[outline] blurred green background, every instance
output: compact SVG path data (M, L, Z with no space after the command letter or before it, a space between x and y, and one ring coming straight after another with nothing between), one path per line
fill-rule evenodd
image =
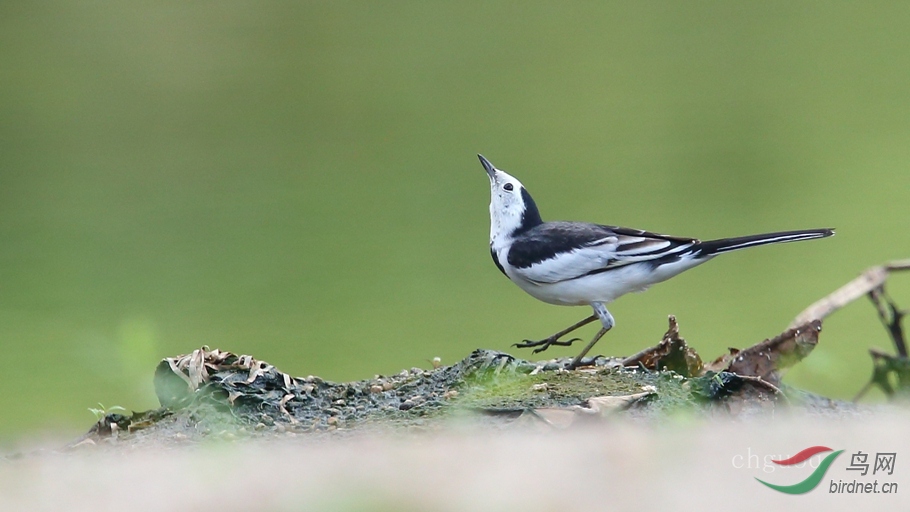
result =
M777 334L806 306L875 263L910 256L910 5L902 3L756 2L447 2L0 2L0 346L4 362L0 440L49 432L68 435L88 429L96 402L139 410L157 406L150 379L157 360L208 345L261 358L292 374L346 381L428 364L435 355L450 364L478 347L506 350L522 338L541 338L589 314L587 308L562 308L537 302L501 276L488 256L488 182L477 152L525 182L548 220L589 220L703 239L809 227L837 227L835 238L730 254L641 294L626 296L610 307L618 325L597 348L600 353L627 355L661 339L668 313L678 315L683 334L707 359ZM891 347L869 304L860 301L828 320L818 350L787 377L787 382L835 397L851 397L870 376L869 346ZM910 307L910 282L898 275L889 289L902 305ZM574 355L576 348L555 348L545 356Z

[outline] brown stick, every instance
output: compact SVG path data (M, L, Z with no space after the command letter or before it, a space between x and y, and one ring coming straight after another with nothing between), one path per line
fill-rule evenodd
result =
M809 306L792 321L789 328L794 328L815 320L821 320L855 300L868 294L872 291L882 286L891 272L895 271L910 270L910 259L893 261L882 265L869 268L858 277L839 288L827 296Z
M604 334L609 330L602 327L588 345L583 349L579 355L575 357L568 367L569 370L574 369L578 367L584 357Z

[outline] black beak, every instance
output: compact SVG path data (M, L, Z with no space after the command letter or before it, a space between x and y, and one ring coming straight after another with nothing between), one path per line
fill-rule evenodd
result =
M477 156L484 167L491 180L495 178L495 172L496 170L492 163L487 160L486 158L479 154Z

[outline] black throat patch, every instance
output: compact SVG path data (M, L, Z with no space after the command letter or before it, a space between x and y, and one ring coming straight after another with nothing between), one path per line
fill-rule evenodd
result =
M514 236L527 231L543 223L537 205L525 188L521 186L521 194L525 209L522 215L521 224L512 235Z

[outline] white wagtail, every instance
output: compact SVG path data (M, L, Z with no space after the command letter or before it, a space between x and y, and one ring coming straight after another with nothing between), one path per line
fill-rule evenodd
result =
M629 292L641 291L705 262L722 253L768 244L808 240L832 236L834 229L817 229L781 232L705 241L688 238L667 236L642 230L580 222L544 222L534 201L523 185L514 177L495 167L481 155L477 155L490 178L491 192L490 215L491 220L490 247L492 257L499 270L527 293L544 302L557 305L591 305L594 314L567 328L539 341L524 340L518 347L537 347L533 353L544 351L552 345L569 346L579 338L561 341L561 337L599 318L602 328L569 366L575 368L594 345L616 323L605 305Z

